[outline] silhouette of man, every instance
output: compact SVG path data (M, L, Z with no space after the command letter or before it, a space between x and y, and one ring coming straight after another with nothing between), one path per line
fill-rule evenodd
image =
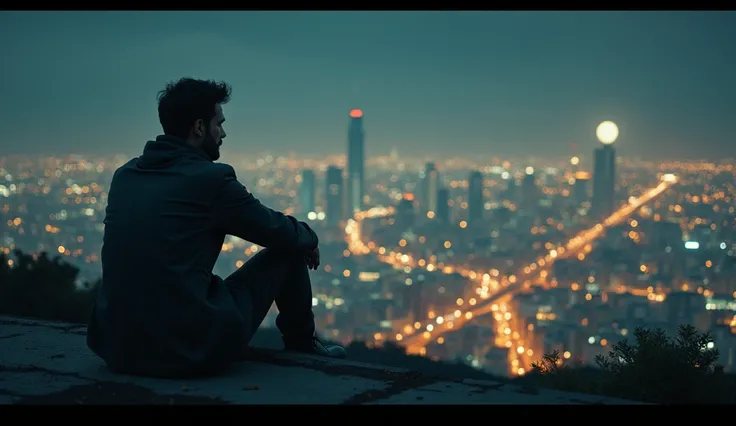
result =
M264 206L240 183L231 165L215 162L220 156L220 147L226 135L222 105L229 101L231 88L225 83L184 78L167 86L159 93L158 113L164 134L147 143L142 154L116 170L109 188L102 253L102 281L88 330L87 344L112 370L132 374L168 377L207 373L242 358L248 343L275 301L279 311L276 322L287 350L340 358L345 356L344 347L324 345L315 335L311 285L308 269L318 269L320 261L317 235L307 224ZM212 270L228 233L265 247L225 280L213 274Z

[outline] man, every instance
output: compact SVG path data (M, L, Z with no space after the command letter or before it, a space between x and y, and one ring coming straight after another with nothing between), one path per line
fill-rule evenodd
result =
M159 93L158 115L164 134L147 143L142 154L116 170L109 190L102 253L102 283L88 330L87 345L115 371L151 376L172 377L206 373L242 358L249 342L275 300L279 313L276 322L287 350L334 357L345 357L344 347L323 345L315 336L311 286L308 269L317 269L320 263L317 235L304 223L262 205L237 179L232 166L216 162L225 135L223 107L230 99L230 87L224 83L185 78L169 85ZM225 280L211 273L227 233L266 247Z

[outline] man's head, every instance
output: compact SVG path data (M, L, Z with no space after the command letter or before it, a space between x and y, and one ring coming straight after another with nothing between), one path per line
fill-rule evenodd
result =
M214 161L220 157L219 148L226 134L221 125L225 120L221 106L230 100L231 87L226 83L209 80L200 80L189 78L183 78L178 81L169 83L158 95L158 115L164 134L178 137L185 140L190 144L200 148Z

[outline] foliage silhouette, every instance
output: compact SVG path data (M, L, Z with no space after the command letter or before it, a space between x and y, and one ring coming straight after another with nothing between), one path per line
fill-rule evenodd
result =
M681 325L675 338L669 338L663 330L639 327L634 332L635 343L631 343L626 339L612 345L612 349L606 356L598 355L595 360L599 368L584 367L579 364L563 365L558 351L545 355L541 361L532 364L532 371L527 380L562 390L599 394L663 404L736 404L736 381L734 376L724 374L722 367L715 365L719 354L709 333L699 333L693 325Z
M89 283L85 286L89 290L78 290L76 285L79 269L57 257L51 258L44 252L37 255L24 253L16 249L14 260L0 252L0 314L79 323L87 323L89 318L99 282ZM12 267L8 264L12 259Z

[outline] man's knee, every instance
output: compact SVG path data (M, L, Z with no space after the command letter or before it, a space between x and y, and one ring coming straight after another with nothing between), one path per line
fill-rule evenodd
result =
M275 249L265 248L260 250L254 257L254 261L257 258L267 262L275 266L289 269L300 268L306 268L307 266L304 254L301 254L297 252L274 250Z

